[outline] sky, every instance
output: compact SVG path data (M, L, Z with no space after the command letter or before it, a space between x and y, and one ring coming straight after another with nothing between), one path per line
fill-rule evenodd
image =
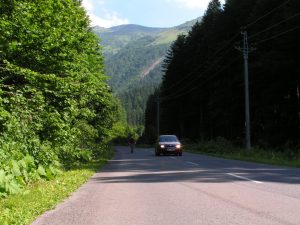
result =
M202 16L205 11L210 0L83 0L82 5L86 10L91 20L93 26L110 27L125 24L136 24L151 27L173 27L196 18Z

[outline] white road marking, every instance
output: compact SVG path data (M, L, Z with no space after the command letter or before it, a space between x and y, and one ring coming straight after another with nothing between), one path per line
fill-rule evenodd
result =
M245 180L247 180L258 184L262 184L263 182L258 181L254 180L241 176L231 173L227 173L227 175L228 175L238 178Z
M191 162L186 162L193 165L199 166L199 164Z
M176 159L175 157L171 157L169 158Z

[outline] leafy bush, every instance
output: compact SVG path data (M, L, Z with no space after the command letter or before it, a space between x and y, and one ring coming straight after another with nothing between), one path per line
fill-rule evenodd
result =
M50 179L59 173L60 171L58 168L59 164L57 162L45 169L42 165L36 165L32 156L27 155L21 159L17 161L13 159L8 160L7 163L1 163L0 178L0 196L7 196L7 194L14 194L18 193L22 190L22 186L36 180L43 179Z
M114 98L103 74L103 60L98 38L91 31L88 18L79 1L67 0L50 0L40 4L34 1L26 0L14 1L14 3L1 1L0 28L0 154L0 195L4 196L21 191L23 186L33 181L41 179L50 179L57 174L62 167L68 167L77 163L87 162L105 152L105 148L99 149L99 142L103 146L108 143L111 135L110 130L120 118L119 104Z

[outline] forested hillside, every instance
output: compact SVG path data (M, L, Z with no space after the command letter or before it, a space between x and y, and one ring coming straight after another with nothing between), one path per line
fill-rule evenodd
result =
M143 71L148 68L157 61L162 61L162 58L166 53L169 46L168 44L160 45L154 45L155 38L150 36L146 36L136 41L129 43L126 47L121 50L115 55L110 57L106 62L106 66L107 73L110 77L109 83L110 83L115 93L121 94L125 91L129 90L130 87L137 85L137 83L149 74L143 74Z
M98 157L106 149L102 148L112 136L112 129L121 117L118 102L113 96L104 76L104 64L98 37L93 33L84 9L80 5L80 1L68 0L56 0L42 1L19 0L17 1L0 1L0 8L0 112L0 197L12 193L19 192L23 185L39 179L51 179L62 166L67 167L77 162L88 161L94 157Z
M235 47L244 48L241 32L247 31L248 35L249 47L253 50L249 54L250 110L252 138L253 143L262 147L281 147L299 149L300 131L300 74L300 47L299 43L300 33L300 2L296 0L283 1L279 0L270 1L266 0L227 0L223 8L218 0L212 0L201 22L196 23L187 35L180 35L170 48L164 63L165 72L163 76L163 82L159 91L160 99L160 109L161 133L174 133L183 138L202 140L211 140L221 136L236 144L243 145L245 133L244 63L242 54ZM148 113L146 119L146 132L148 137L154 136L156 122L155 113ZM155 112L155 96L149 99L147 112Z
M145 27L137 25L125 25L109 28L108 29L97 27L94 28L95 33L99 35L102 40L104 48L105 61L106 69L105 73L109 78L109 83L117 97L120 99L126 111L128 124L136 126L144 126L144 112L146 108L146 102L148 97L161 82L162 72L162 62L171 43L176 39L179 34L187 33L196 20L194 20L172 28L157 28Z

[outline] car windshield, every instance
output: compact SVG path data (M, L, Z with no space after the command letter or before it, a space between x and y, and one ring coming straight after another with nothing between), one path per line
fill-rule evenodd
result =
M160 136L159 139L160 142L178 142L178 140L176 136L171 135L169 136Z

